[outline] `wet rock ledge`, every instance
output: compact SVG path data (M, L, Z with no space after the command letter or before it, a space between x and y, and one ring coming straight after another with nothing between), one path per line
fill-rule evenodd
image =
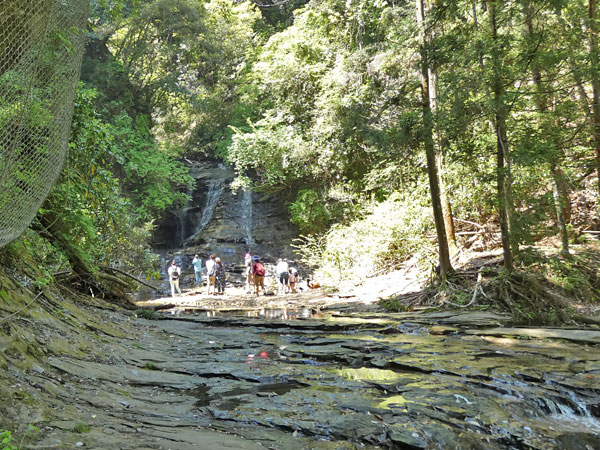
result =
M92 449L345 449L432 449L600 449L600 359L597 330L509 328L506 316L479 312L458 315L452 312L387 314L372 307L356 313L356 305L321 305L318 314L264 314L249 318L247 312L228 312L209 315L197 310L182 314L159 313L156 320L144 320L130 313L102 308L100 302L72 304L48 293L23 310L16 300L16 290L8 290L7 305L16 313L0 330L2 380L0 384L2 428L13 430L20 441L31 423L40 431L23 440L22 448L41 449L87 448Z

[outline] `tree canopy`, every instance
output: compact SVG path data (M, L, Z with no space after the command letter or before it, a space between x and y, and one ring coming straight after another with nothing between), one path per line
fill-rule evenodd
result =
M320 255L321 264L346 258L346 265L358 264L356 255L339 242L340 237L371 228L379 220L394 221L394 231L369 252L375 266L393 267L418 251L426 261L438 260L442 273L453 271L448 256L456 251L455 223L460 229L498 224L507 272L511 271L523 245L545 236L559 236L564 257L578 230L598 226L596 206L600 184L600 83L598 76L597 10L594 1L481 1L289 0L284 2L220 0L94 0L92 4L86 53L71 142L72 156L64 177L45 207L48 212L63 205L74 241L90 246L88 255L98 261L111 259L93 240L115 241L111 248L119 255L119 245L135 227L147 230L164 212L182 206L191 181L181 160L200 156L222 160L234 167L242 182L266 193L282 192L292 221L298 226L311 253ZM573 213L573 205L583 206L590 214ZM437 236L438 250L429 245L432 235ZM420 208L433 206L431 217ZM123 229L110 217L119 217Z

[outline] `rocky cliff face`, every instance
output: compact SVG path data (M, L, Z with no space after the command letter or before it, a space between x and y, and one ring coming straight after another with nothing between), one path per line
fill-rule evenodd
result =
M220 256L226 263L240 263L247 249L268 261L277 257L294 258L290 244L297 234L295 227L290 223L282 198L277 196L267 197L259 193L241 189L234 192L230 188L235 175L232 169L220 163L209 161L199 161L190 166L190 173L196 181L196 187L189 192L192 199L183 209L171 212L159 225L154 235L155 247L170 253L178 253L187 260L197 253L204 257L213 252Z

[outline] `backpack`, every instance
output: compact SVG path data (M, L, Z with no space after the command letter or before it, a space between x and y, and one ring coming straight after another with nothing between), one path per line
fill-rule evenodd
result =
M260 262L256 262L254 268L254 275L259 276L264 276L265 274L265 270L264 265Z
M179 279L179 273L177 269L176 268L171 271L171 278L172 280L176 280Z

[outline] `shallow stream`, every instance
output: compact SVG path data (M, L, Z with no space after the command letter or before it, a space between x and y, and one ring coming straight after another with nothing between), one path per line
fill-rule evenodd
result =
M41 448L70 448L78 442L87 448L156 449L220 448L325 449L355 448L480 449L541 449L600 450L600 331L508 328L504 316L482 313L388 314L323 311L317 319L308 311L278 311L250 317L245 313L209 314L198 311L178 316L164 315L157 321L136 320L130 339L107 342L107 361L85 361L54 357L48 359L64 385L57 399L71 407L56 405L57 421L49 424ZM78 419L93 424L90 432L82 436L69 431ZM55 376L45 373L46 384Z

